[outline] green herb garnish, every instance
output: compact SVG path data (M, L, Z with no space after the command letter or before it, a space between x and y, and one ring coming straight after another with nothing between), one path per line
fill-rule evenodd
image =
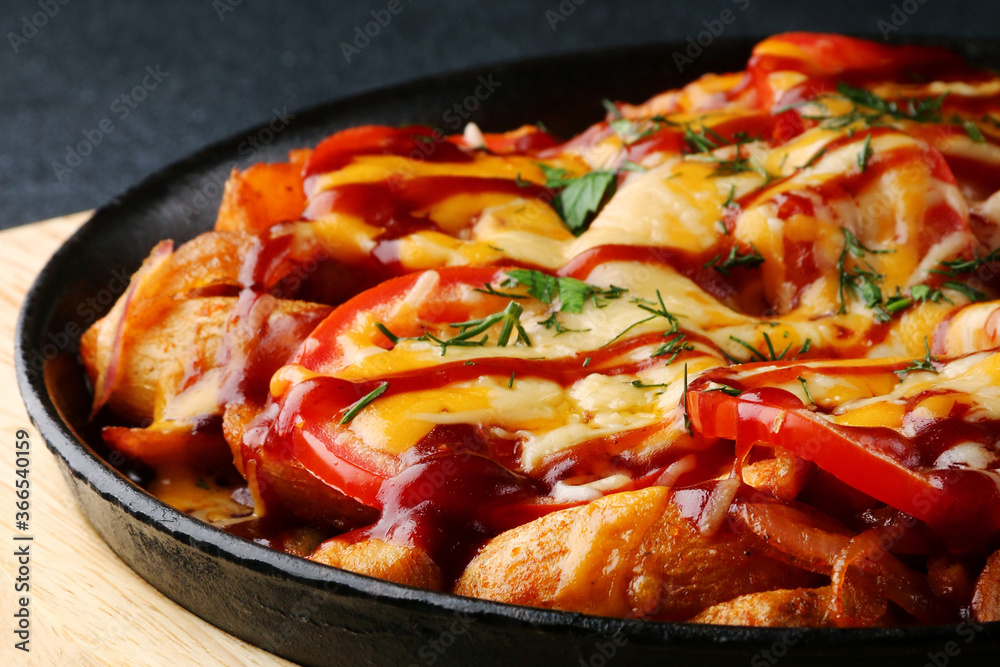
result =
M924 371L936 373L939 372L934 364L939 361L931 355L926 335L924 339L925 354L923 358L916 359L912 360L908 366L901 370L894 371L894 373L900 376L900 383L912 372Z
M723 274L728 276L731 270L738 267L749 268L755 268L761 265L765 259L757 250L751 242L750 246L751 250L746 253L740 253L738 248L735 244L727 257L723 260L721 254L714 257L703 265L705 269L710 267Z
M514 269L506 273L510 278L527 288L529 294L543 303L551 304L558 294L561 303L560 310L575 313L581 313L587 300L591 299L596 307L601 308L605 306L607 300L620 298L627 290L613 285L607 288L601 288L570 277L555 277L539 271L524 269Z
M809 392L806 380L802 376L796 377L800 383L807 398L811 404L815 405L815 401L811 396Z
M383 383L356 402L349 407L339 422L341 426L349 423L355 418L357 414L385 392L389 385L388 381Z
M595 170L578 177L568 177L566 170L538 163L546 177L546 188L561 190L552 201L553 207L573 233L578 235L585 231L589 224L600 208L614 193L617 179L616 172L608 170Z
M891 249L876 250L869 248L860 242L850 230L841 227L845 240L845 244L837 263L839 278L839 296L841 305L838 314L846 314L846 300L845 291L850 290L864 299L866 306L875 310L877 321L888 321L889 315L882 306L882 298L881 291L877 284L884 279L884 275L879 273L866 261L867 270L856 266L849 270L845 267L849 255L862 260L868 254L888 254L896 251Z
M858 166L861 172L865 172L869 160L872 155L872 150L870 146L871 140L871 135L869 134L866 138L857 159Z

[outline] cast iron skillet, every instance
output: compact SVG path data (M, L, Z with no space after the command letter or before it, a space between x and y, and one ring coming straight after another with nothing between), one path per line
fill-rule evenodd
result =
M603 665L615 657L623 664L692 665L737 661L758 665L837 665L864 656L888 665L953 664L995 660L1000 644L1000 624L853 630L789 630L660 623L596 617L495 603L420 590L330 568L237 538L170 508L141 490L141 479L118 454L110 453L86 418L91 394L76 355L80 333L107 310L157 240L172 238L179 244L212 227L222 185L232 166L284 159L288 149L311 146L335 130L366 123L426 123L449 132L460 131L464 113L486 130L504 130L539 119L561 136L571 136L602 116L601 98L636 102L707 72L743 69L754 39L714 43L679 73L672 54L685 52L688 44L669 44L535 60L445 76L373 92L284 117L276 113L270 123L215 145L161 171L105 206L61 247L38 277L24 303L15 337L18 381L30 417L54 453L86 517L119 557L159 590L200 617L245 640L291 660L308 664L474 664ZM1000 42L935 40L986 66L1000 64Z

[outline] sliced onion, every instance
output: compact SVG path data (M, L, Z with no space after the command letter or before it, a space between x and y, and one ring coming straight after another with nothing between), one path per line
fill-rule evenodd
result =
M751 531L760 537L787 562L807 570L823 574L831 574L835 561L850 542L850 533L821 518L789 505L778 503L738 503L735 507L735 514L743 520Z
M908 567L895 556L880 545L881 530L871 529L855 537L835 562L831 579L834 594L831 602L838 623L849 625L869 625L886 611L883 604L872 603L878 598L889 599L924 625L950 621L954 614L948 603L934 597L925 577ZM880 608L882 612L872 617Z
M120 360L123 350L126 329L130 315L134 310L134 304L144 297L158 270L173 252L173 241L161 241L153 249L137 272L133 275L128 287L105 318L103 326L108 327L114 332L111 343L103 352L98 344L97 371L94 389L94 398L91 414L92 419L108 401L118 379Z

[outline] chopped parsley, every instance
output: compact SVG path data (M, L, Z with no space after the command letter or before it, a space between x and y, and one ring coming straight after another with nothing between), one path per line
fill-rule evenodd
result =
M980 144L985 143L985 138L975 123L967 120L962 122L963 129L964 129L969 137L974 143L978 143Z
M704 393L713 392L720 392L730 396L734 396L735 397L741 395L743 391L734 387L731 387L727 385L718 384L716 386L703 390Z
M488 330L498 323L502 326L497 341L497 346L507 346L516 330L517 336L515 342L531 346L531 340L520 321L520 317L523 313L523 307L511 300L503 310L478 319L448 324L453 328L459 329L459 333L450 338L440 338L427 332L420 336L406 339L418 341L433 342L441 347L441 356L445 356L448 348L452 346L469 347L481 347L486 345L489 337ZM379 321L375 325L394 345L405 338L397 336Z
M865 172L869 160L872 155L872 150L870 145L871 141L871 135L869 134L865 139L863 146L857 158L858 167L861 172Z
M558 320L557 313L553 312L547 319L540 322L539 323L547 329L555 328L556 332L556 336L569 332L585 332L590 330L588 329L572 329L565 326Z
M802 376L798 376L797 378L800 383L807 398L810 403L811 404L815 405L815 401L811 396L808 389L807 382Z
M738 247L734 245L725 259L722 259L722 255L717 255L703 265L705 269L710 267L722 274L728 276L731 270L738 267L749 268L755 268L761 265L765 259L757 250L751 242L750 246L751 250L746 253L740 253Z
M616 188L617 176L616 171L606 170L595 170L578 177L570 177L566 170L538 163L546 178L545 188L561 190L552 201L552 206L574 234L579 235L586 230L590 222L602 206L613 194Z
M862 260L868 254L888 254L896 251L891 249L876 250L866 247L850 230L841 227L846 242L837 263L839 279L838 291L840 302L839 314L846 314L846 292L850 291L862 298L866 306L874 310L876 321L884 322L890 320L890 315L883 306L881 290L878 284L884 279L884 275L877 272L871 264L865 261L866 268L856 266L849 270L846 266L849 255Z
M561 304L559 310L574 313L581 313L587 300L592 300L596 307L603 308L608 300L620 298L627 290L613 285L607 288L598 287L571 277L555 277L540 271L525 269L515 269L506 272L510 278L527 288L529 294L543 303L551 304L558 294Z
M349 407L339 422L340 426L350 423L357 415L362 410L385 392L389 386L389 382L384 382Z
M931 269L930 272L953 278L962 273L968 273L976 270L986 264L996 262L1000 257L1000 247L984 257L979 257L977 250L972 259L961 259L939 262L943 269Z
M887 100L866 89L853 87L841 81L837 86L837 93L860 107L866 107L879 113L875 118L864 118L869 125L877 121L878 117L887 115L895 119L908 120L920 123L932 123L940 121L940 109L947 94L947 92L935 98L905 98L902 103Z
M741 361L727 354L726 356L735 363L747 363L755 361L765 362L768 361L778 361L783 360L792 347L791 341L780 353L776 352L770 337L766 332L762 332L766 348L766 353L760 350L744 340L734 336L730 335L729 339L748 350L751 356L747 362Z
M686 341L686 334L680 333L676 331L676 325L674 325L674 331L665 333L664 337L673 335L673 338L671 338L657 348L651 356L653 358L661 356L671 355L664 364L670 365L683 351L693 351L695 348L691 343Z
M900 376L900 383L911 373L922 371L937 373L939 372L935 365L938 361L930 352L926 335L924 338L925 356L921 358L912 360L908 366L901 370L894 371L894 373Z
M802 165L797 169L802 169L810 167L814 165L826 152L826 146L820 149Z
M689 413L688 400L688 370L686 362L684 368L683 393L683 421L685 430L687 431L689 435L693 435L692 426Z

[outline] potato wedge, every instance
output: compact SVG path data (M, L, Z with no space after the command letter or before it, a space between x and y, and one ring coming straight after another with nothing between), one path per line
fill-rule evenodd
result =
M400 545L374 538L351 542L341 537L336 537L320 545L310 557L315 561L354 572L416 587L434 590L442 590L442 578L440 570L427 553L418 547Z
M488 543L466 569L454 591L459 594L512 603L604 615L679 620L687 618L712 605L742 594L780 588L795 588L816 583L818 577L764 556L755 538L726 523L712 538L703 537L694 525L684 518L665 487L655 487L610 495L580 507L560 511L504 533Z

